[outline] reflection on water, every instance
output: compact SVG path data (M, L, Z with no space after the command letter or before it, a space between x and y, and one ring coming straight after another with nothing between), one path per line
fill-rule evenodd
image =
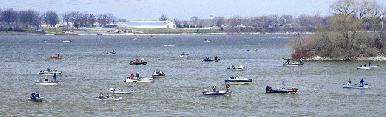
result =
M308 62L302 67L282 67L282 58L288 56L291 51L288 46L291 35L196 35L192 36L184 35L174 36L37 36L0 36L0 83L0 88L6 98L0 101L1 105L0 110L1 115L36 116L46 116L50 115L61 116L123 116L127 115L140 116L163 115L202 116L286 116L290 114L296 116L365 116L369 115L378 116L386 114L384 107L386 100L385 75L384 62L373 62L381 66L379 69L366 71L354 69L362 62ZM202 96L201 91L213 85L223 88L224 80L235 74L254 80L251 85L230 86L234 96L228 97L214 97ZM38 79L37 71L50 67L63 71L63 75L59 79L59 86L40 86L34 85L34 81ZM155 79L155 83L135 84L123 83L123 79L133 72L140 72L142 76L149 77L155 69L160 69L167 74L167 78ZM101 92L106 92L112 87L127 90L134 90L133 94L123 95L122 101L101 101L93 99ZM270 85L274 87L282 86L284 80L286 87L297 87L301 90L298 95L265 94L265 86ZM349 79L357 83L362 77L370 84L371 89L361 90L344 89L340 86ZM27 99L30 93L38 90L45 99L43 103L28 103ZM135 66L129 65L129 61L137 57L146 59L148 65ZM230 71L225 68L232 64L243 64L247 69L243 71ZM201 62L205 56L219 56L222 61L214 63ZM59 53L64 56L62 60L48 60L49 55ZM178 57L181 52L190 53L188 58ZM116 54L106 54L106 51L116 50ZM203 43L203 39L213 40L209 43ZM71 40L71 42L62 43L67 40ZM246 51L256 49L258 51Z

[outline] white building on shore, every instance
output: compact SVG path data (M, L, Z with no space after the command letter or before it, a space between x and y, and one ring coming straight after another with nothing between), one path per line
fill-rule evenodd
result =
M167 28L171 29L175 29L176 27L175 23L171 21L129 21L127 24L128 27L131 28L162 28L166 29Z

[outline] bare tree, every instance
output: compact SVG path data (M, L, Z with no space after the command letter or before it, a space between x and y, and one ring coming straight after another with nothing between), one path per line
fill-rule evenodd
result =
M15 23L17 19L17 15L18 13L12 9L8 9L6 10L1 13L1 17L0 21L7 23L9 26L11 23Z
M39 13L35 11L31 10L28 10L24 11L20 11L18 14L18 19L20 23L25 25L26 28L31 28L31 26L34 26L39 27L40 23L40 20Z
M44 13L43 18L44 22L50 26L50 27L54 27L55 25L59 23L59 18L57 13L53 11L48 11Z
M164 14L163 13L159 19L159 21L166 21L170 19Z

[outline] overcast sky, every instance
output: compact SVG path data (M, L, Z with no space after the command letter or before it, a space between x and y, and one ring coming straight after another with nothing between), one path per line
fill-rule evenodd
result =
M98 14L99 13L112 13L119 18L125 18L131 20L155 20L159 18L161 14L165 14L171 18L188 19L193 16L197 16L201 18L209 18L210 15L217 16L234 16L236 15L244 17L249 16L258 16L274 14L287 14L297 16L303 14L319 14L324 16L330 14L329 8L330 4L334 3L337 0L0 0L0 9L12 8L16 10L20 10L33 9L41 12L51 10L61 13L73 11L78 11ZM386 0L378 0L378 2L381 6L386 7Z

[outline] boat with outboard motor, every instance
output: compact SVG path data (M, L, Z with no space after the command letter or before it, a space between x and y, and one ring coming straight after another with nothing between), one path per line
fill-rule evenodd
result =
M163 72L157 69L157 70L154 71L152 75L152 78L161 78L166 77L166 74Z
M226 84L237 85L249 84L252 83L252 79L242 78L241 79L238 75L236 76L232 76L228 79L225 80L225 82Z
M342 88L346 88L359 89L365 89L369 88L369 85L366 83L365 82L362 78L359 83L360 84L352 84L351 80L350 80L345 84L343 84Z
M244 66L242 65L240 65L236 66L232 65L226 68L232 70L240 71L244 70Z
M140 76L139 77L139 73L138 71L134 77L134 75L132 72L131 75L125 79L124 78L124 82L129 82L127 83L133 82L144 83L148 83L153 82L153 78L144 78Z
M133 92L123 91L120 89L111 88L109 89L112 94L130 94Z
M141 59L137 59L130 61L130 63L128 64L133 65L146 65L147 64L146 60L145 62L143 58Z
M272 89L272 87L270 86L266 86L266 93L289 93L294 94L298 92L298 88L287 88L289 89L282 87L276 89Z
M221 60L216 56L215 55L214 59L212 59L209 57L205 57L203 60L203 62L213 62L213 61L215 62L219 62Z
M203 42L206 43L210 43L212 41L208 39L204 39Z
M28 101L37 102L42 102L44 98L43 96L42 98L38 92L33 92L29 98L28 97Z
M57 76L56 74L53 74L52 78L51 75L44 75L40 78L42 79L40 79L35 82L37 85L58 85Z
M48 68L46 70L42 70L37 73L37 74L42 75L51 75L55 74L60 75L62 74L62 72L57 70L56 69L52 70Z
M62 59L64 57L59 54L57 54L55 55L49 56L49 59L58 60Z
M188 54L184 52L183 51L180 55L179 53L179 57L184 58L189 57L189 54Z
M122 99L122 97L111 96L109 95L105 95L102 93L100 93L99 96L95 97L95 99L100 100L107 100L118 101Z
M115 50L113 50L109 52L108 50L106 53L107 54L116 54Z
M300 66L304 65L304 61L305 60L301 59L298 61L290 61L292 60L288 58L284 58L282 59L286 60L283 64L283 66Z
M217 91L216 86L212 86L212 90L203 89L205 90L201 93L204 95L208 95L219 96L231 96L232 92L232 91L229 90L230 86L228 83L226 86L226 90L218 90Z

